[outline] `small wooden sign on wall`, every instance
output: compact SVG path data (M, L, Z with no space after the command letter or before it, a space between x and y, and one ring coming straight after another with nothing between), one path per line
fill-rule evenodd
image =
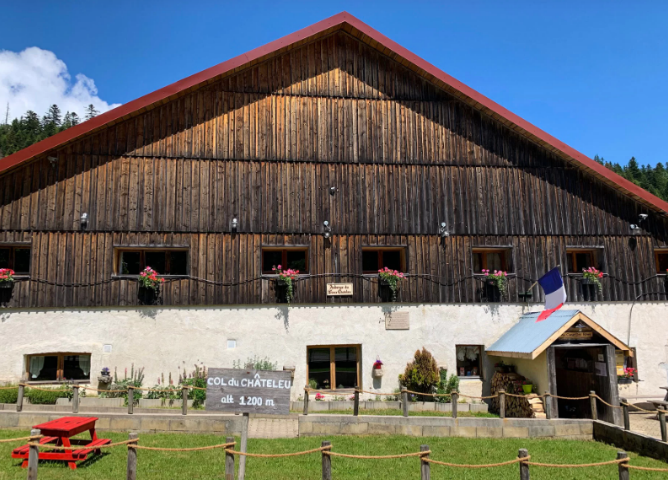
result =
M409 312L389 312L385 314L385 324L386 330L410 330L409 316Z
M353 296L353 283L327 283L327 296Z

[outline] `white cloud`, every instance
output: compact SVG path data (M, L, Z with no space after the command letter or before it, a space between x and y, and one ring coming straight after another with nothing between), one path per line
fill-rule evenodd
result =
M100 113L116 107L121 104L110 104L100 98L93 80L80 73L76 75L73 81L64 62L58 58L53 52L35 47L30 47L19 53L5 50L0 51L0 121L4 122L7 104L9 104L9 119L21 117L27 110L33 110L41 117L46 113L50 105L57 104L63 115L68 111L77 113L83 121L86 107L92 103Z

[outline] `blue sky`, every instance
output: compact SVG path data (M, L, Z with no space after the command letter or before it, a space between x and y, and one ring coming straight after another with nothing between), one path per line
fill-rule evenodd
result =
M85 86L87 78L94 81L101 105L128 101L339 12L346 10L424 59L592 158L596 153L607 160L624 163L633 155L643 164L668 163L664 147L668 117L668 36L666 29L668 2L577 1L532 2L506 1L377 2L359 1L321 2L151 2L147 1L81 2L12 2L3 6L3 28L0 49L18 53L31 46L49 51L64 63L75 85L77 74L83 74L80 84Z

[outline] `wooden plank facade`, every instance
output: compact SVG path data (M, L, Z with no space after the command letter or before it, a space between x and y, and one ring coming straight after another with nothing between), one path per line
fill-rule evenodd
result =
M274 284L260 273L262 246L307 246L311 276L297 282L295 303L378 302L377 278L362 275L362 246L404 246L409 278L401 284L401 302L481 302L480 281L472 273L472 248L485 246L510 247L509 301L518 301L518 295L550 268L566 262L566 247L587 246L602 248L604 300L621 301L664 299L664 279L656 276L655 249L668 245L668 220L654 212L425 80L408 68L342 30L205 84L123 121L115 123L0 175L0 244L31 244L31 277L18 283L9 307L51 307L136 305L136 280L113 276L114 249L126 246L189 247L190 279L168 279L161 298L164 305L202 305L276 303ZM353 298L325 298L326 282L353 282L355 291ZM578 278L566 278L571 301L579 297ZM650 214L637 235L630 233L641 212ZM332 239L322 236L325 219L332 225ZM439 223L446 222L450 237L438 236ZM230 233L230 221L239 218L239 233ZM89 225L81 226L81 214L88 213ZM540 289L534 288L534 300L541 300Z

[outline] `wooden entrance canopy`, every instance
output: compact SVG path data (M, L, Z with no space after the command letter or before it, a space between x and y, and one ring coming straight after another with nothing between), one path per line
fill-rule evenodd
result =
M584 324L611 344L628 356L633 356L632 350L625 344L580 311L576 310L559 310L546 319L539 322L536 321L541 312L533 312L522 315L517 323L492 345L487 350L487 355L534 360L544 351L563 336L569 329L580 322Z

